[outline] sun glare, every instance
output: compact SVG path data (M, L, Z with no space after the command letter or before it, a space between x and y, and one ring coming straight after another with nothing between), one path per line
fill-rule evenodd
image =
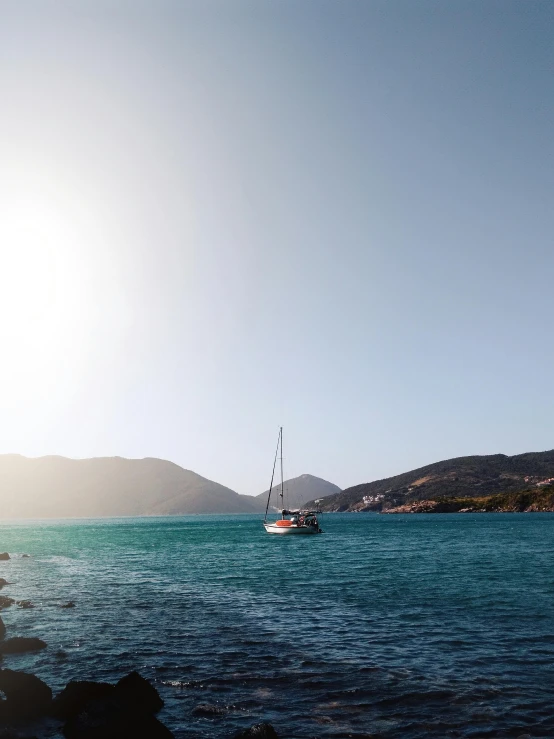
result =
M78 316L80 306L79 285L83 278L73 243L74 228L61 211L44 202L30 201L12 203L0 222L0 343L3 358L0 364L0 380L3 388L20 389L38 379L47 380L49 374L67 343Z

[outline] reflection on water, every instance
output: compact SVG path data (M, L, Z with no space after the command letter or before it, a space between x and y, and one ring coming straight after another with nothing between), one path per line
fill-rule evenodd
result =
M33 556L0 563L0 575L15 583L3 593L35 603L34 610L8 609L1 614L12 634L43 637L50 646L43 653L5 658L4 667L34 671L58 690L71 678L114 680L134 668L155 682L167 703L161 718L180 737L222 737L259 720L270 720L284 737L505 737L554 735L554 578L551 567L554 514L494 514L391 516L340 514L325 516L323 537L268 537L256 516L193 516L180 518L0 524L1 549ZM72 599L76 609L59 608Z

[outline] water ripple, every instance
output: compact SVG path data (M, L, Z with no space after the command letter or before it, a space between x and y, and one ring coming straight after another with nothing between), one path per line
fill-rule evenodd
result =
M0 575L13 582L5 594L35 603L32 610L8 608L1 615L12 633L44 637L50 648L38 654L6 656L5 667L35 671L57 690L71 678L113 680L136 668L155 683L167 703L161 717L180 739L224 737L259 720L270 720L284 737L370 737L418 739L425 737L554 737L554 581L551 568L554 515L379 516L327 515L324 536L294 539L266 536L256 516L193 516L181 518L0 524L1 549L32 555L0 563ZM73 609L59 609L70 599L77 604Z

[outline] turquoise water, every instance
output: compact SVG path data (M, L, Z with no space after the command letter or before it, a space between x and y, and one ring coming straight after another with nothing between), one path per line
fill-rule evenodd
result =
M5 657L4 667L33 671L58 690L71 678L115 680L133 668L154 681L167 704L160 718L180 737L229 737L236 729L269 719L283 737L483 737L554 736L554 591L553 550L554 514L495 514L382 516L367 514L332 514L323 517L324 535L316 537L271 537L263 531L259 516L192 516L179 518L9 523L0 524L0 549L14 553L12 561L0 563L0 575L14 582L2 594L34 602L35 609L6 608L1 614L12 634L39 636L49 643L48 649L39 654ZM203 716L193 710L201 704L212 706ZM59 609L60 602L75 601L75 609Z

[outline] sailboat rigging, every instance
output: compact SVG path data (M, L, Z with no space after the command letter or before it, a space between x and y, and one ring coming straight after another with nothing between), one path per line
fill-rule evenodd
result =
M283 450L283 428L280 427L274 461L265 514L263 523L266 533L284 535L301 535L322 533L317 517L319 511L307 510L286 510L284 502ZM280 499L281 518L273 522L268 522L267 517L272 493L276 467L278 458L280 459L280 468L281 478L279 495Z

